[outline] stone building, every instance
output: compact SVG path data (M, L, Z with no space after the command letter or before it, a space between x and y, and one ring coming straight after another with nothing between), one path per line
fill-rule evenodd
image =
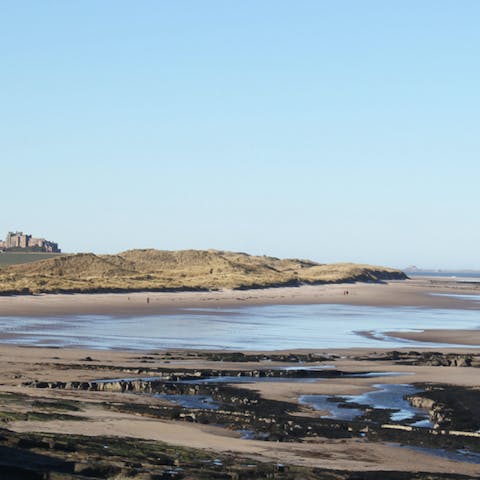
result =
M33 249L39 249L44 252L49 252L53 253L56 252L60 252L59 247L58 249L58 244L54 242L48 241L42 238L37 238L31 237L29 240L29 247Z
M7 249L12 249L21 248L19 249L27 248L29 243L30 235L23 234L23 232L8 232L5 243Z
M20 250L37 251L54 253L61 252L57 243L49 241L43 238L37 238L33 237L29 234L25 234L17 231L17 232L8 232L5 242L0 242L0 249L11 250Z

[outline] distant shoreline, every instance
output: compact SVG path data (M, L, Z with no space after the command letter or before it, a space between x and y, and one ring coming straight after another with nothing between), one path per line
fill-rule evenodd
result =
M334 304L380 307L394 306L428 308L480 310L480 302L462 295L480 295L480 283L465 283L448 280L417 279L377 283L335 284L308 286L268 288L264 289L175 292L99 293L22 295L16 296L0 296L0 316L23 317L61 315L88 315L92 314L118 316L152 315L167 313L190 308L234 308L259 305ZM432 295L432 293L452 294L461 296Z

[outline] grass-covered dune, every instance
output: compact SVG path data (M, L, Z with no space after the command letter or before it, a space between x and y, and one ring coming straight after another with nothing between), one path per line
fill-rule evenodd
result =
M0 294L15 294L97 292L240 289L348 282L378 282L383 280L408 278L403 272L389 268L347 263L321 264L307 260L287 259L211 250L164 251L149 249L145 250L131 250L115 255L98 255L87 253L52 258L31 263L9 266L0 270Z

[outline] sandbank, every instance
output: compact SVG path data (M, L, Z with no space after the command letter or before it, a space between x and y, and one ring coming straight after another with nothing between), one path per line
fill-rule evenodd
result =
M403 339L423 342L440 343L477 346L480 345L480 330L462 330L450 329L446 330L440 329L430 329L425 331L413 332L385 332L385 335Z
M96 294L58 294L7 296L0 297L0 316L21 316L108 315L152 315L173 312L189 308L217 308L283 304L336 304L378 306L405 306L450 309L480 309L480 302L475 297L465 299L464 295L480 295L480 282L460 282L450 279L443 280L423 278L410 280L375 283L337 284L245 290L229 290L206 292L152 292ZM442 294L462 295L463 296L446 296Z

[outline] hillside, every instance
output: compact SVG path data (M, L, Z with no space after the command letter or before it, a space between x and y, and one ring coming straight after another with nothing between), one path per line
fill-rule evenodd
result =
M19 294L77 292L154 291L171 290L204 290L262 288L291 285L335 283L360 281L376 282L389 279L407 279L403 272L388 268L344 263L338 264L319 264L308 260L286 259L212 250L159 251L161 250L131 250L114 255L97 255L89 253L52 258L30 263L9 266L0 270L0 294Z
M48 253L26 252L12 252L0 252L0 268L2 268L10 265L21 264L32 262L36 262L40 260L59 257L60 256L67 255L62 253Z

